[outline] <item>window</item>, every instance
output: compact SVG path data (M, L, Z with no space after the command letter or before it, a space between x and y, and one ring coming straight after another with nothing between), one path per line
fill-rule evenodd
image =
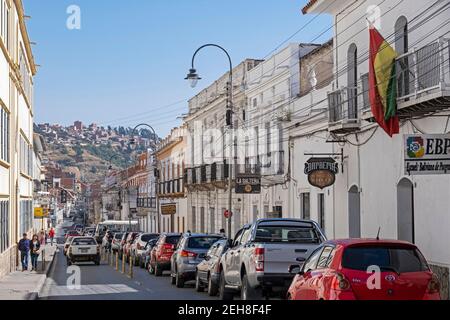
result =
M301 196L301 218L305 220L309 220L311 219L310 210L310 193L302 193Z
M356 44L351 44L348 51L347 62L348 67L347 71L348 83L348 113L347 115L348 119L357 119L357 113L358 91L357 86L358 86L357 82L358 76L358 50Z
M397 21L395 25L395 48L399 55L406 54L409 50L408 27L408 22L406 18L402 15ZM410 92L410 77L409 58L410 57L406 56L398 60L397 69L398 86L399 96L407 96Z
M3 42L8 49L9 49L9 23L8 25L9 19L9 14L10 10L5 0L0 0L1 12L0 11L1 17L0 21L1 23L1 27L0 25L1 33L0 35L3 40Z
M205 231L205 209L206 208L202 207L200 209L200 232L204 233Z
M208 232L212 233L215 233L215 208L210 208L210 231Z
M320 248L316 250L305 263L304 265L304 269L305 273L315 270L317 267L318 262L323 248Z
M428 271L429 269L424 257L420 253L418 250L412 247L406 247L384 246L372 247L352 247L348 248L344 251L342 263L343 267L352 270L367 271L370 266L379 266L382 271L392 271L400 273L404 273Z
M20 202L20 234L26 233L32 228L33 210L32 201L30 200L25 200Z
M321 242L321 238L316 229L312 227L302 226L276 225L264 225L264 223L260 223L258 227L255 238L255 242L268 243L286 243L309 244L313 243L316 244Z
M195 232L196 232L196 227L197 229L196 222L196 208L194 205L192 208L192 230L190 231Z
M0 253L2 253L8 249L10 245L9 240L9 226L10 228L9 221L9 201L0 201Z
M0 160L2 160L6 162L9 162L10 158L9 157L9 148L10 150L9 141L9 113L4 108L0 106Z
M31 176L32 174L32 148L24 138L23 136L20 136L20 158L21 156L20 163L20 169L21 173Z
M323 231L325 228L325 198L324 194L318 194L318 221L319 225L322 229Z
M318 268L327 268L329 265L331 261L331 256L334 249L331 247L325 247L319 259L318 264Z

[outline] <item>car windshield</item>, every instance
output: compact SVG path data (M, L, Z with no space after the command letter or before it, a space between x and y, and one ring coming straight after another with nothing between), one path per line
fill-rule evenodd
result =
M168 236L167 238L166 236L165 242L168 244L176 245L178 242L181 236Z
M320 243L321 241L319 236L316 230L312 227L294 226L272 225L268 226L260 225L257 230L255 240L255 242L276 242L299 243Z
M73 240L72 245L78 246L87 245L96 245L96 241L94 239L90 238L78 238Z
M197 249L208 249L221 238L219 237L190 237L188 243L188 248Z
M116 233L114 236L115 239L121 239L123 235L124 234L120 234Z
M342 264L344 268L354 270L362 271L366 272L371 266L377 266L383 271L393 271L399 273L404 273L428 271L429 270L426 262L424 258L418 250L412 247L411 248L387 246L380 247L376 246L366 247L352 247L348 248L344 251Z
M158 236L154 234L143 234L141 237L141 241L146 242L150 241L151 240L156 238Z

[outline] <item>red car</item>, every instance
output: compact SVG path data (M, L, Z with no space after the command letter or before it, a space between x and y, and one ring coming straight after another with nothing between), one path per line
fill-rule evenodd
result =
M395 241L353 239L355 240L338 240L326 242L307 259L302 266L290 266L290 273L297 273L287 294L288 300L440 300L440 285L438 279L433 273L424 257L416 246L407 242Z
M176 246L178 242L181 237L181 234L177 234L170 233L168 234L161 234L155 246L152 250L150 254L149 272L152 274L155 274L155 276L162 276L163 271L170 270L171 266L171 258L175 250Z

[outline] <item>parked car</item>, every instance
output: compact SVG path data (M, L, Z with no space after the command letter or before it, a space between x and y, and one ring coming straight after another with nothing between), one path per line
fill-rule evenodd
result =
M66 238L71 237L80 236L79 232L75 230L68 230L65 235L65 239L68 239Z
M149 266L149 272L158 276L160 276L164 273L162 272L171 269L171 258L175 250L177 244L181 237L181 234L175 233L165 233L160 236L157 243L151 252L151 256Z
M89 228L85 228L83 232L84 237L85 236L89 236L90 237L94 236L95 232L95 228L87 227Z
M288 292L287 298L291 300L440 300L440 285L438 280L431 270L426 260L418 248L410 243L399 241L392 241L353 239L351 240L336 240L327 242L313 253L302 266L294 265L290 267L290 271L296 275ZM369 277L373 276L373 267L379 268L379 288L369 288L368 283Z
M148 270L150 259L152 249L154 248L159 238L159 237L149 241L144 248L144 250L141 257L141 261L143 261L143 265L140 266Z
M142 233L138 235L134 241L131 246L131 254L134 258L135 266L139 266L143 267L145 260L142 259L142 255L144 251L145 247L150 240L154 239L159 237L159 234L153 233Z
M175 251L171 258L171 283L176 285L179 288L184 287L185 282L188 281L195 280L196 274L196 267L205 258L208 251L214 243L223 238L224 237L218 235L196 234L187 233L183 235L178 243Z
M68 255L67 254L67 252L70 246L70 244L73 238L73 236L68 236L66 240L64 245L63 252L64 256Z
M207 253L205 259L197 266L196 275L196 291L203 291L206 287L208 292L209 296L215 296L218 294L220 274L220 260L223 254L228 250L229 246L229 241L226 239L222 239L213 244Z
M288 270L290 265L303 261L327 239L316 222L296 219L261 219L250 225L244 226L236 235L229 249L221 258L219 295L221 299L226 300L232 299L235 294L240 293L242 300L255 300L275 295L285 297L294 276Z
M124 232L120 241L119 248L119 259L123 259L124 245L125 247L126 242L129 232Z
M100 247L97 243L95 238L91 237L74 237L71 242L66 256L67 258L67 265L69 266L77 262L93 262L97 265L100 265L101 258L100 255Z
M124 234L120 232L115 232L117 233L114 233L111 245L112 252L115 254L115 253L119 252L120 248L120 243Z
M131 253L131 249L133 244L135 240L139 234L138 232L132 232L128 234L126 241L123 247L123 252L125 259L125 261L129 262L130 258L132 257Z

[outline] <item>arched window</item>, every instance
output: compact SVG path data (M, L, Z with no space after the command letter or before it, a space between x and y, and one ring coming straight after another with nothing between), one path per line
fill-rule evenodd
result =
M348 61L347 62L348 69L347 73L348 79L348 119L357 119L357 101L358 96L357 92L358 92L357 88L358 74L358 56L357 58L358 50L356 44L351 44L349 48L347 57Z
M406 53L409 51L408 28L408 22L405 16L401 16L397 21L395 25L395 48L398 54L401 55ZM410 92L409 60L409 57L399 58L397 65L398 92L398 97L407 96Z

